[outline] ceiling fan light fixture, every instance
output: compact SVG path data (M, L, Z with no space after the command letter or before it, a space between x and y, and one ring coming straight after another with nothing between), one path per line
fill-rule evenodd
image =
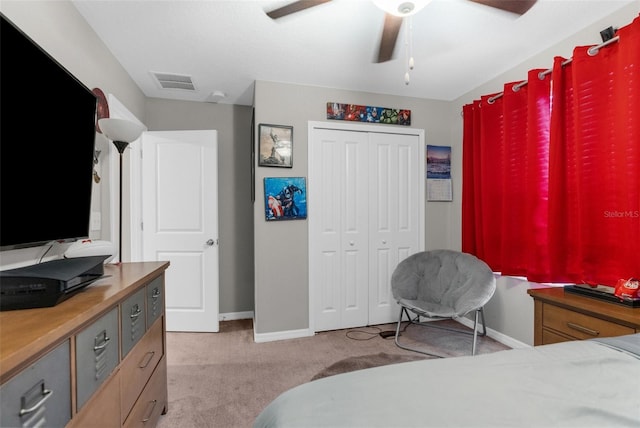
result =
M411 1L401 0L373 0L374 4L385 12L395 16L402 17L414 15L421 10L433 0L415 0Z

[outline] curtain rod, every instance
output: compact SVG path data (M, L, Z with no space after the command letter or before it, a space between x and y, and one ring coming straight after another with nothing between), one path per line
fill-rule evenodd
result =
M598 45L593 46L588 49L587 52L589 56L594 56L598 54L599 49L615 42L619 41L619 36L616 36ZM516 92L522 87L526 85L529 81L525 80L517 84L512 87L512 91ZM553 69L548 69L538 73L538 79L543 80L546 75L551 73ZM504 95L504 92L500 92L486 101L491 104ZM565 66L572 62L572 58L570 58L566 60L560 65Z

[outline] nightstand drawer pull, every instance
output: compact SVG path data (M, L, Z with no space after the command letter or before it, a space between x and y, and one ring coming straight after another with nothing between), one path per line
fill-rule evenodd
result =
M584 333L593 336L599 336L601 332L594 330L590 329L577 324L571 322L567 322L567 326L573 329Z

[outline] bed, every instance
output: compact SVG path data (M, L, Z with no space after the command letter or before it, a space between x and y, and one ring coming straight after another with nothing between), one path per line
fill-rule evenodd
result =
M640 333L618 337L566 342L523 349L515 349L474 356L423 360L360 370L316 380L288 390L271 402L255 419L254 428L277 427L511 427L523 426L538 427L640 427Z

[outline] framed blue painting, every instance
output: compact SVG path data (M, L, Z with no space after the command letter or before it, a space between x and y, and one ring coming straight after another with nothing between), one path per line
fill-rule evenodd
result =
M267 221L307 219L307 200L306 181L305 177L265 177L264 181L265 217Z

